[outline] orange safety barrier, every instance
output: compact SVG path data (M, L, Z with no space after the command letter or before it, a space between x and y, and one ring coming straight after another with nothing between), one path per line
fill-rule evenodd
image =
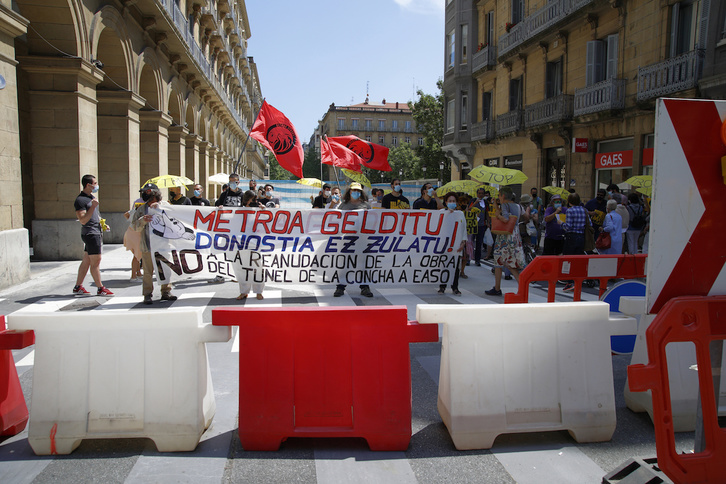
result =
M646 342L650 362L646 365L632 365L628 367L628 379L630 391L641 392L651 389L652 393L658 467L676 483L722 483L726 474L726 429L719 427L717 401L713 378L714 374L711 361L711 348L721 353L721 345L711 343L721 343L726 337L726 296L688 296L671 299L664 305L646 331ZM672 342L693 342L695 346L705 442L704 451L691 454L680 454L676 452L666 352L666 345ZM715 372L720 379L720 364Z
M27 423L29 415L13 358L11 350L24 348L34 343L34 334L33 330L25 331L6 330L5 316L0 315L0 436L9 436L16 435L24 429Z
M645 262L648 254L639 254L635 255L577 255L555 256L538 256L520 273L518 292L505 294L504 303L527 303L529 295L529 284L536 281L548 281L548 302L554 302L556 285L558 280L567 280L574 281L575 286L573 296L575 301L581 301L582 284L586 280L598 279L600 284L599 297L603 295L607 289L607 283L609 279L618 278L622 279L645 278Z

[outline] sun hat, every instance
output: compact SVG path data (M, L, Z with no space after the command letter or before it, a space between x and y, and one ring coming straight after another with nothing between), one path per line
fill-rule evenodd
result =
M531 195L527 194L523 194L522 196L521 194L520 201L522 203L530 203L532 202L532 198Z
M350 190L358 190L362 191L363 189L361 184L357 182L353 182L350 186Z

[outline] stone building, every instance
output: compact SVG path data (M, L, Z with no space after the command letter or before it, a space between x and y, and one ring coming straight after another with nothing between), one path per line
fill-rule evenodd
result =
M597 187L623 182L632 175L652 173L656 97L723 98L726 87L726 1L704 0L447 0L445 34L445 127L444 150L452 162L452 179L462 179L473 167L483 164L521 169L530 177L523 190L550 185L576 189L584 199L593 197Z
M0 0L0 63L2 109L0 127L0 177L3 187L0 199L0 275L0 286L13 284L28 277L29 229L36 258L59 260L81 258L83 249L72 203L80 190L80 179L86 172L99 177L101 210L113 230L103 236L106 242L121 242L127 224L122 215L137 197L140 184L155 176L168 173L184 175L207 186L208 199L220 193L218 185L208 185L207 177L218 172L231 172L239 160L238 172L244 177L262 178L265 167L262 147L252 140L242 148L262 98L254 60L247 56L247 42L251 34L244 0L140 0L136 1L64 0Z
M320 150L320 136L332 137L339 136L354 135L364 140L391 148L399 147L403 144L408 144L412 146L423 145L423 137L417 132L412 112L406 102L387 102L384 98L380 104L371 103L367 97L365 102L348 106L337 106L332 103L320 122L315 134L318 151ZM326 179L333 179L332 168L325 164L323 168L331 171L322 175Z

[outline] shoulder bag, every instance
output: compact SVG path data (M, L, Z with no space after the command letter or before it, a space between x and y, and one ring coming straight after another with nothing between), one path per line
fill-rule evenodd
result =
M603 231L599 234L594 246L599 250L603 250L611 248L611 237L609 232Z
M509 218L507 222L503 222L496 216L491 218L491 230L492 234L499 235L512 235L518 219L518 216L512 215L511 212Z

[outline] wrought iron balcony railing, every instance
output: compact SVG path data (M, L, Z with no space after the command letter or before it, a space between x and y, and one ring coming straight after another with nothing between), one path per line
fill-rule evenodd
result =
M523 126L523 110L517 109L501 115L497 116L496 121L496 132L497 136L502 136L520 131Z
M623 109L625 104L625 88L627 80L611 78L597 83L587 87L575 90L574 99L574 116L579 116L603 111L612 110Z
M689 89L695 87L701 75L704 51L699 49L691 51L649 66L638 69L638 81L637 100L641 101L654 98Z
M471 128L471 141L486 141L494 139L494 122L492 119L488 119L481 122L473 124Z
M573 95L561 94L559 95L525 107L525 128L529 128L552 123L556 123L572 119L573 113Z
M496 66L496 48L493 46L486 46L474 54L472 60L472 73L476 72L487 66Z

